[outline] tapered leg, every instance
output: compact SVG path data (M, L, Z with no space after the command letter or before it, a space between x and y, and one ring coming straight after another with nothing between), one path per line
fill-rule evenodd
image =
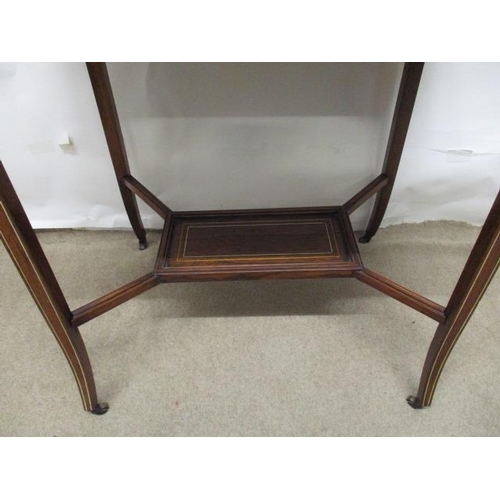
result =
M421 77L424 63L406 63L403 72L400 85L399 92L393 117L382 173L386 175L388 179L387 183L379 192L377 196L370 220L364 235L358 240L362 243L368 243L378 230L386 211L392 192L401 158Z
M131 174L118 116L107 69L105 62L88 62L87 67L95 97L109 150L119 187L126 211L133 229L139 241L139 247L141 250L147 248L147 244L146 233L141 220L135 195L127 188L124 182L124 177Z
M419 389L416 397L410 396L407 400L409 404L415 408L422 408L430 405L441 373L448 358L455 344L470 318L488 286L500 264L500 192L499 192L452 295L445 311L446 321L438 327L429 349L422 373Z
M86 349L78 329L71 326L71 312L48 262L3 166L0 161L0 235L4 244L38 307L53 333L68 361L75 377L85 410L98 414L106 413L108 405L98 403L93 375Z

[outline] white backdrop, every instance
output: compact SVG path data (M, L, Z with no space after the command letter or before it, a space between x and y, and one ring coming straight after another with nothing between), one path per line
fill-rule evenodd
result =
M133 174L174 210L328 205L342 203L380 172L401 65L392 63L348 64L248 64L214 65L204 64L110 63L109 68ZM129 227L121 202L84 63L0 63L0 155L35 228L65 227L114 228ZM500 63L430 63L426 64L397 182L383 225L444 219L482 224L500 185ZM162 227L159 218L141 203L141 211L146 227ZM362 229L368 216L368 206L355 213L354 226ZM58 146L66 132L74 145L69 149Z

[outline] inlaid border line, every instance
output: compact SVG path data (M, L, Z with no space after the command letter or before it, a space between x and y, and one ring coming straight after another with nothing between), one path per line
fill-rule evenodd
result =
M207 259L213 259L231 257L235 260L245 258L259 256L265 259L274 256L280 256L293 258L294 255L324 255L341 256L335 241L335 249L337 253L334 253L332 242L330 235L330 229L328 226L330 219L327 220L295 221L273 221L263 222L255 221L255 223L245 223L241 224L228 222L222 222L218 224L190 223L182 223L183 227L181 231L181 243L185 227L185 235L182 259L188 260ZM248 254L235 256L235 254L223 255L213 255L190 257L186 257L186 251L189 235L189 229L193 226L201 226L206 228L223 226L228 227L263 226L286 225L311 225L314 224L324 224L330 248L330 252L312 252L290 253L254 254ZM180 253L180 246L176 260L181 260Z
M477 273L473 283L470 287L466 297L462 300L462 305L456 314L453 322L441 344L440 348L436 356L433 364L429 373L430 375L434 370L435 366L447 340L451 334L454 327L457 322L460 315L466 305L467 300L473 291L482 271L488 262L488 259L492 252L500 237L500 230L496 236L480 268ZM481 293L473 305L467 317L462 326L457 333L456 337L447 352L438 369L438 372L434 379L429 397L432 398L440 375L447 359L461 334L484 294L500 264L499 260L487 282L483 287ZM422 398L422 405L426 401L428 392L431 384L427 384L426 389Z
M88 402L86 401L81 383L73 365L73 362L68 352L58 337L54 326L46 314L36 295L36 294L22 268L20 263L11 251L4 234L1 230L0 235L3 243L21 275L27 287L38 306L39 309L53 333L56 339L67 358L77 381L86 411L91 409L91 400L90 393L85 376L83 376L85 384L86 393L88 398ZM29 263L31 266L57 318L64 333L70 344L81 371L82 375L85 373L82 366L78 355L75 349L57 310L45 286L43 279L39 274L28 251L25 246L8 211L0 200L0 205L2 210L9 222L14 234L23 250Z

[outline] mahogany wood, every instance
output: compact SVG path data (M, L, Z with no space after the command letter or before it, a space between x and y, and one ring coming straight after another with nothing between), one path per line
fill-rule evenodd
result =
M232 216L249 215L264 215L268 214L293 215L298 213L321 214L325 212L338 210L344 208L340 206L321 206L319 207L297 207L277 208L255 209L208 210L200 211L176 211L175 215L179 217L188 217L193 216L201 218L210 218L228 215Z
M87 304L73 311L72 314L71 324L75 327L80 326L144 292L159 284L158 278L151 272Z
M446 322L438 327L430 346L423 368L419 389L416 397L410 396L408 400L409 404L416 408L423 408L431 404L437 383L447 360L460 335L463 331L487 288L500 264L500 190L492 207L446 308Z
M174 214L172 222L168 229L168 244L166 235L158 257L156 272L164 281L213 280L236 279L264 279L351 276L353 271L361 269L362 265L350 224L342 207L333 207L326 209L285 211L281 209L263 211L215 212L209 217L204 213Z
M430 405L441 372L452 349L492 278L500 263L500 192L494 204L446 309L440 305L364 267L362 262L348 215L376 193L377 197L365 235L360 241L368 242L377 231L388 204L400 160L424 63L407 63L404 69L394 115L382 174L340 207L329 207L193 212L173 212L131 175L108 74L104 63L87 63L88 70L118 183L131 224L142 246L146 247L146 235L140 219L135 194L166 220L154 270L142 277L71 312L17 196L0 162L0 224L1 238L39 308L59 343L74 373L85 409L102 415L107 409L107 404L98 404L91 366L81 337L77 327L162 282L239 279L354 277L441 323L430 346L423 370L418 395L407 400L413 407L419 408Z
M350 214L358 208L376 194L384 187L388 184L389 180L388 176L384 174L381 174L364 188L350 199L343 205L347 213Z
M154 272L157 276L159 270L163 265L162 259L167 253L170 244L174 223L173 225L174 218L172 212L166 217L164 225L161 238L155 265Z
M405 63L405 65L402 76L397 100L392 122L382 173L388 177L388 182L382 190L378 193L368 225L364 235L359 242L368 243L377 231L385 214L390 198L399 166L415 102L424 64L419 62Z
M91 365L82 339L78 329L71 325L71 313L68 305L30 223L1 162L0 163L0 236L5 246L39 309L60 346L74 374L85 410L97 413L102 413L106 411L107 405L98 403Z
M123 181L124 185L138 196L147 204L159 215L164 219L172 212L167 206L156 197L144 186L131 175L123 176Z
M444 307L422 296L417 293L406 288L379 274L366 268L362 270L354 272L354 277L393 298L411 307L421 313L441 323L445 322L446 316Z
M113 166L124 205L132 227L142 249L147 247L146 233L141 219L136 199L134 195L126 186L124 182L124 177L130 175L130 170L118 116L107 69L105 62L88 62L87 67L90 79L104 131Z

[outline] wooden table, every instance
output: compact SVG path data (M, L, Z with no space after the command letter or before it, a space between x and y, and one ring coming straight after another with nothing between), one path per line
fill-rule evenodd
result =
M78 386L85 410L97 414L107 413L108 405L98 401L91 365L78 327L160 283L195 281L255 279L281 279L350 277L360 280L436 321L438 325L424 364L417 395L408 397L407 401L414 408L423 408L431 404L438 380L448 357L491 280L500 262L500 192L494 203L447 305L442 306L368 269L363 265L349 217L351 213L376 194L373 211L361 243L368 243L378 230L388 205L400 161L423 68L423 63L405 63L390 132L382 173L343 205L307 208L183 212L174 212L131 175L112 90L105 63L86 63L121 194L131 224L142 250L147 248L146 233L139 214L136 195L164 219L164 227L155 267L147 274L124 286L75 310L71 311L4 168L0 162L0 227L2 241L71 366Z

